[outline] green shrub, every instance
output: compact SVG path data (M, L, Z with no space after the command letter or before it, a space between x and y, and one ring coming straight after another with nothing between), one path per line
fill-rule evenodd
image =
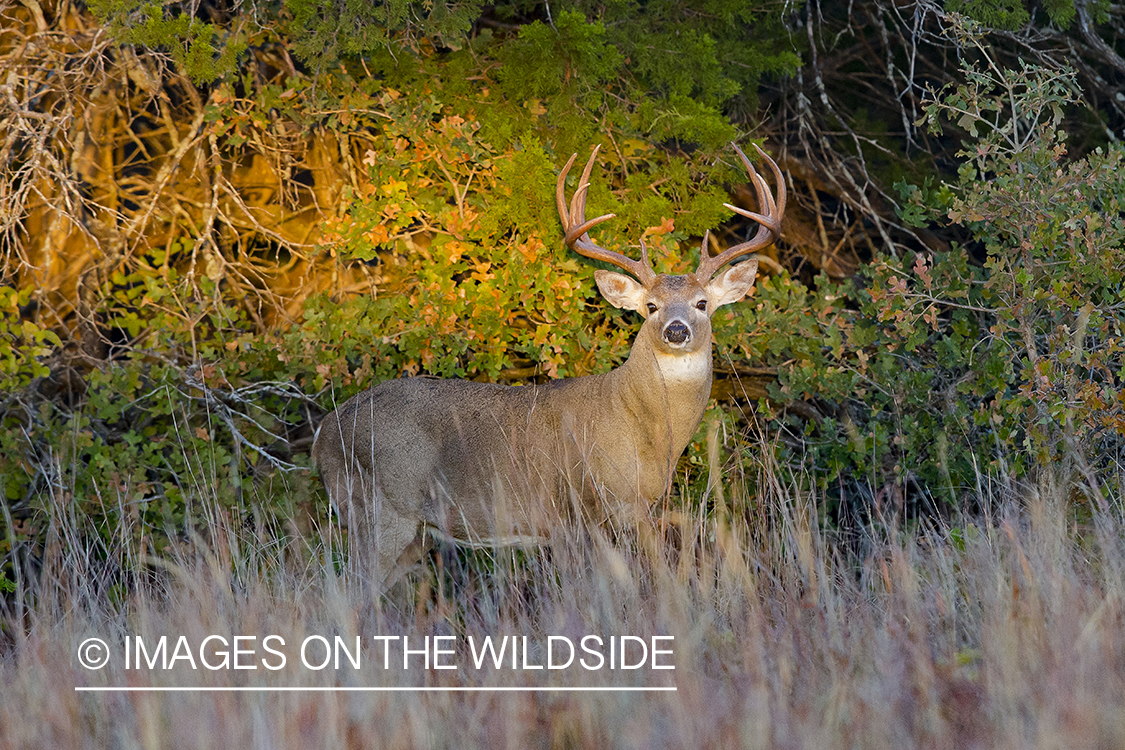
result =
M201 21L188 12L176 12L175 3L161 3L148 0L91 0L90 9L109 29L118 43L165 50L181 70L197 84L210 83L233 72L236 60L247 47L238 29L221 29L212 24Z
M985 476L1020 477L1043 468L1061 471L1063 482L1081 481L1097 497L1096 467L1114 461L1125 443L1125 309L1122 305L1125 246L1123 152L1119 146L1068 161L1065 133L1058 130L1061 114L1076 88L1072 72L1031 67L1001 71L986 58L983 68L965 63L963 84L948 87L926 107L925 121L937 132L948 121L967 135L955 184L900 185L905 203L903 218L912 225L948 221L968 229L973 242L942 253L919 253L910 258L878 257L865 269L850 295L854 308L822 329L833 341L805 367L799 364L782 370L782 388L829 400L833 414L805 446L819 466L879 486L886 482L957 502Z

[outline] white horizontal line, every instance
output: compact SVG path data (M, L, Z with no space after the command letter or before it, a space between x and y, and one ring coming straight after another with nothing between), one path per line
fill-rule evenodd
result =
M675 692L679 689L675 686L643 687L610 687L604 686L582 687L469 687L447 686L395 687L335 687L313 686L306 687L288 686L227 686L205 687L160 687L114 686L87 687L75 686L75 692Z

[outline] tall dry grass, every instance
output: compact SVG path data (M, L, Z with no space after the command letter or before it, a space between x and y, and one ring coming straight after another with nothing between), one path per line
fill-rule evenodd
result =
M664 513L657 533L608 540L595 531L563 532L548 551L499 550L484 555L445 550L425 572L380 601L341 562L339 529L329 527L298 535L231 521L198 493L208 533L186 538L159 560L146 555L137 529L124 527L100 549L60 498L48 508L54 541L40 563L35 591L21 592L29 607L5 613L5 630L12 634L0 657L0 744L4 747L380 747L600 747L1125 748L1125 541L1122 501L1092 510L1046 482L980 499L987 513L938 525L896 524L829 531L817 515L818 498L781 481L779 472L762 464L754 481L712 486L707 515ZM575 642L585 635L674 635L674 670L475 670L466 645L467 637L529 635L529 661L542 665L546 635L563 635ZM124 637L185 639L195 647L211 634L258 636L255 664L265 655L259 642L267 633L284 636L288 665L282 670L192 670L182 659L173 670L123 668ZM456 670L402 669L395 650L388 670L374 636L454 636ZM363 668L310 670L298 664L297 643L313 634L364 639ZM314 692L314 687L676 687L676 692ZM77 692L75 686L182 687L287 686L292 692ZM96 672L78 665L78 646L93 635L110 643L112 661ZM747 498L734 488L759 485L759 497Z

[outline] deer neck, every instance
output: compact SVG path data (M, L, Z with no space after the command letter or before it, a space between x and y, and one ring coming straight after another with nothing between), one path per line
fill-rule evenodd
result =
M693 352L672 354L659 351L643 336L639 335L626 362L612 373L618 394L624 406L646 424L652 425L651 438L654 445L661 453L667 452L674 463L697 429L705 410L712 382L712 356L709 342Z

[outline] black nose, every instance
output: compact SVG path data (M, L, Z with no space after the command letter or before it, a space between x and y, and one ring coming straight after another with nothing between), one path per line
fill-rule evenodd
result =
M668 324L664 330L663 335L666 342L673 344L682 344L689 340L691 335L689 327L681 321L676 320Z

